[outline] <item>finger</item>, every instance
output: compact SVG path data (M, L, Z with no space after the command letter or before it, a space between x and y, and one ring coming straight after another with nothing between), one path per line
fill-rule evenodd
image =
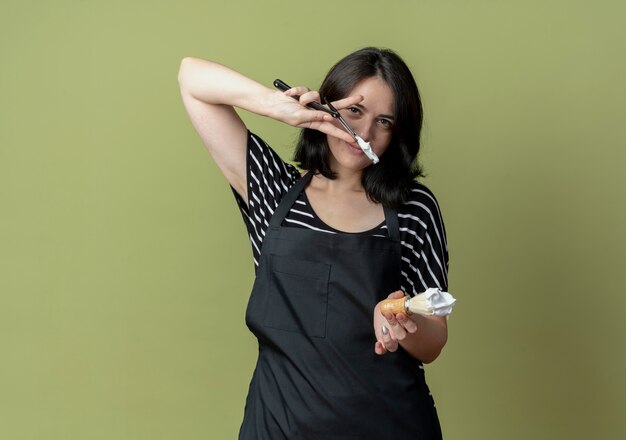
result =
M396 318L401 325L403 326L407 333L411 334L416 332L417 330L417 323L405 315L401 313L396 314Z
M302 128L310 128L325 132L331 130L334 126L339 132L343 131L334 125L334 118L329 114L322 111L306 108L302 108L293 113L294 122L293 125Z
M343 129L336 126L331 122L333 120L332 116L327 114L323 112L319 112L322 116L322 117L313 121L307 122L302 123L296 126L303 128L308 128L317 130L331 136L335 137L348 143L354 143L354 138Z
M398 344L396 340L394 340L391 336L390 330L384 325L381 327L382 337L382 342L384 346L385 349L390 352L394 352L398 349Z
M290 96L300 96L310 91L310 89L306 87L302 86L297 86L289 89L284 92L285 95Z
M308 91L310 92L303 93L300 97L299 101L301 105L305 106L311 102L315 102L320 103L320 96L318 92L316 91Z
M377 341L375 345L375 353L379 355L383 355L383 354L387 353L387 351L381 341Z
M354 105L362 101L363 101L364 97L361 95L354 95L344 98L340 99L336 101L333 101L332 104L336 109L342 109L353 106Z
M389 324L390 329L393 333L395 339L400 341L405 339L407 333L403 326L401 325L393 314L387 313L385 316Z
M404 292L402 290L398 290L396 291L395 291L390 294L389 294L388 298L393 299L395 299L400 298L405 296Z

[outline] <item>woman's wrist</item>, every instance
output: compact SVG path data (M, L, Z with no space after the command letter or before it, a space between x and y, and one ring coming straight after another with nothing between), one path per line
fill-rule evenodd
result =
M248 111L252 112L259 115L273 119L277 119L276 115L273 109L272 103L274 94L279 93L258 83L259 87L254 90L255 91L241 98L245 101L242 103L247 107L240 107Z

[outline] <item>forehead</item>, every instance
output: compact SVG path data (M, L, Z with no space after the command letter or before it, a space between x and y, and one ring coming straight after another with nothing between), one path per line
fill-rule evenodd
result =
M357 83L350 92L349 95L362 95L364 98L361 103L369 109L378 113L392 114L394 107L394 97L392 89L389 86L383 79L377 76L373 76L365 79Z

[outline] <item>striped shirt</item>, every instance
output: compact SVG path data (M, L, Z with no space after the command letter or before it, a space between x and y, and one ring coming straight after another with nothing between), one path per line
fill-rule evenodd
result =
M401 244L401 288L405 294L415 295L424 291L430 287L437 287L447 292L448 252L445 231L438 203L428 188L415 181L411 191L411 197L397 210ZM247 176L248 204L234 191L233 191L244 220L252 247L255 269L258 267L261 247L270 219L282 198L296 181L301 178L299 171L292 165L285 162L259 136L249 133L247 150ZM326 233L345 233L334 229L319 219L310 205L303 190L290 210L284 221L282 226L314 229ZM358 233L383 237L387 236L385 223L367 231Z

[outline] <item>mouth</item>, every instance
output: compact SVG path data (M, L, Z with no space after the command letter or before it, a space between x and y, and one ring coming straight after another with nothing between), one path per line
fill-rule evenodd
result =
M354 153L363 154L364 154L363 150L360 147L356 142L352 143L345 142L345 143Z

